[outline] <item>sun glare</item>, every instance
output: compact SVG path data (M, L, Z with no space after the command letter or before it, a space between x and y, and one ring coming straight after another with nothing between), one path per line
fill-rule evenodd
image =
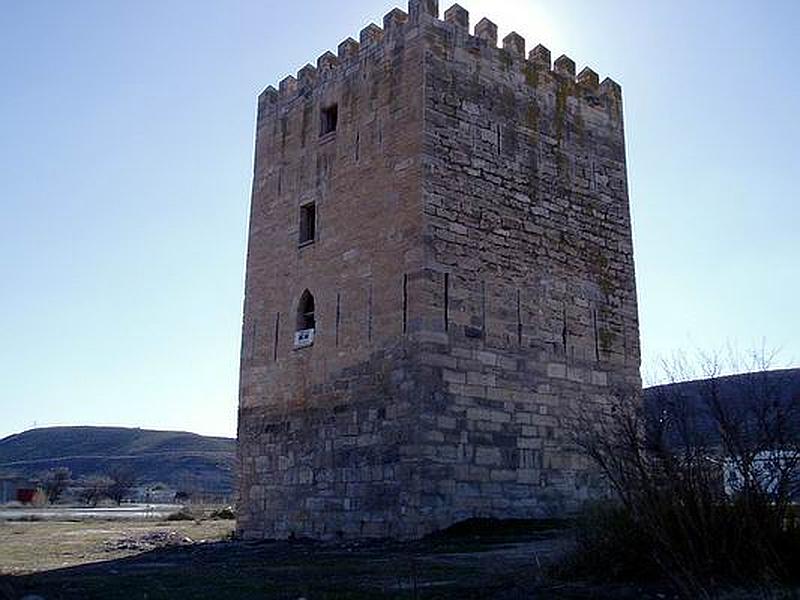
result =
M563 46L561 33L548 12L540 3L527 0L471 0L462 4L470 13L471 26L486 16L498 26L500 40L513 30L525 38L528 51L540 43L551 49L555 53ZM450 3L445 2L443 10L448 7Z

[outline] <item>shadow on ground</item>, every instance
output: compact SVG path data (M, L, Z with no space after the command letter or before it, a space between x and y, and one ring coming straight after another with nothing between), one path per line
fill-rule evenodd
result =
M383 542L327 544L307 541L277 542L218 542L158 549L126 558L18 576L0 578L0 599L17 600L28 595L38 596L47 600L109 598L140 599L215 599L273 598L294 600L399 598L420 599L451 598L491 598L506 599L529 598L579 598L608 597L588 588L549 581L545 576L546 568L569 547L569 534L559 526L501 529L482 531L480 525L409 543ZM613 597L643 598L641 591L628 590Z

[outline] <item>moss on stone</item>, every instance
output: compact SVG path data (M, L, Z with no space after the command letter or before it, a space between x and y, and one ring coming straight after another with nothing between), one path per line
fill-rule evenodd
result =
M513 63L513 59L510 53L504 49L499 50L499 57L501 65L504 70L508 71L511 67Z
M312 119L313 107L313 101L308 100L304 103L302 115L301 134L301 147L305 147L309 129L310 123Z
M556 128L556 136L560 145L566 120L567 112L567 98L574 95L574 86L570 81L560 80L556 92L555 114Z
M539 70L537 66L529 62L526 62L524 68L524 73L527 85L533 87L537 87L539 82Z
M513 119L516 117L517 103L515 95L513 90L503 85L498 91L498 101L501 114L506 118Z
M598 335L601 349L605 352L609 352L611 349L616 336L613 332L606 328L601 327L598 332Z
M528 103L525 118L526 126L534 132L538 134L539 126L539 109L538 105L535 100Z

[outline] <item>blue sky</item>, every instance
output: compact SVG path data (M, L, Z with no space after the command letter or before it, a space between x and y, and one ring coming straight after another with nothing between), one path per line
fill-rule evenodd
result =
M141 0L137 2L6 0L0 32L0 437L36 425L107 424L186 430L223 435L235 435L241 308L256 94L384 15L394 6L391 2ZM557 56L564 53L623 84L644 366L679 349L717 349L729 343L746 348L763 342L780 350L780 365L800 365L800 235L800 80L796 73L800 49L800 3L793 1L494 0L464 1L474 23L485 15L499 25L501 38L514 27L531 46L542 42Z

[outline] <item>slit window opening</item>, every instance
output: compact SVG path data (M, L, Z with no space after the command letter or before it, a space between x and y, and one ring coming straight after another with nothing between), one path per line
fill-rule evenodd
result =
M315 240L316 228L316 216L315 203L310 203L300 207L300 220L299 243L304 244L312 242Z
M321 114L321 126L320 135L323 136L336 131L338 123L338 105L334 104L322 109Z

